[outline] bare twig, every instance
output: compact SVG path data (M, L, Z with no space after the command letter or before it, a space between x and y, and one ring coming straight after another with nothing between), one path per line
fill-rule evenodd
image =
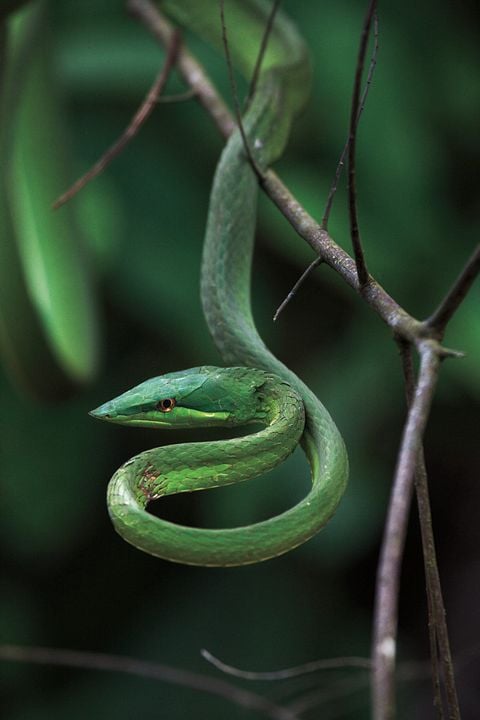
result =
M429 617L430 648L432 661L434 692L434 702L439 718L443 718L443 701L440 687L442 682L439 665L442 666L447 706L448 720L459 720L460 714L453 670L453 663L451 654L442 593L437 563L428 487L428 480L424 456L423 447L421 447L418 456L417 466L415 474L415 485L421 532L426 582ZM410 345L399 341L400 346L407 401L407 407L411 406L415 388L414 372Z
M377 575L377 583L374 616L374 630L372 654L374 663L372 687L373 699L373 720L390 720L394 717L395 697L394 671L395 667L399 581L401 560L403 553L415 469L438 375L440 360L434 341L426 341L420 348L421 358L419 376L403 433L388 511Z
M322 258L318 257L310 263L310 264L302 274L274 313L273 319L274 323L278 318L281 313L285 308L290 301L294 298L302 284L303 284L309 275L323 262Z
M468 292L472 284L480 272L480 243L476 248L450 290L442 301L437 309L430 317L427 321L428 326L436 331L442 336L446 325L449 321Z
M373 667L370 658L356 657L340 657L313 661L297 666L276 671L266 671L262 672L246 671L225 663L205 649L201 649L201 653L202 657L224 673L235 677L247 680L264 681L278 681L292 678L311 673L329 670L334 670L350 668L369 670Z
M241 136L245 152L248 158L249 162L259 179L263 179L264 174L253 155L243 124L237 86L229 47L227 29L225 19L224 4L224 0L220 0L220 13L222 33L222 38L229 76L238 128Z
M360 100L360 91L366 52L371 25L376 6L376 0L370 0L362 31L356 69L350 117L350 129L348 147L348 188L350 225L351 237L359 282L361 288L368 283L368 273L359 231L356 194L356 141Z
M274 0L267 21L264 33L263 32L260 48L257 57L249 88L246 104L248 106L252 99L256 90L258 79L265 54L268 44L269 37L271 32L276 14L281 0Z
M302 274L279 306L276 311L273 317L274 323L278 318L280 314L291 300L294 298L302 284L304 283L306 279L313 271L317 267L323 262L321 258L317 256L310 264Z
M223 136L227 139L236 126L235 121L226 105L219 96L216 90L203 68L187 49L182 46L179 51L177 59L177 69L194 92L196 97L200 103L207 111ZM150 0L128 0L126 4L128 11L142 22L146 27L162 45L167 46L171 43L172 36L175 31L173 26L158 10L154 3Z
M223 680L157 663L153 663L123 656L100 653L76 651L43 647L24 647L16 645L0 645L0 660L94 670L119 672L174 684L221 697L239 706L257 711L273 720L298 720L296 714L253 692L239 688Z
M120 154L131 139L136 135L155 107L168 78L171 70L175 63L180 45L180 31L175 31L172 35L167 51L166 57L162 68L154 82L144 101L133 117L128 127L120 137L101 157L97 162L64 193L53 202L53 209L58 209L78 193L82 188L96 177Z
M345 159L349 145L349 138L347 138L337 165L334 177L328 194L325 208L321 224L322 229L327 230L328 223L337 189L339 180L344 166ZM374 13L374 46L371 59L366 83L359 107L357 118L358 123L365 106L377 61L378 47L378 18L376 13ZM302 274L275 312L273 319L275 322L286 306L295 296L302 285L310 275L313 270L321 263L321 259L317 258L312 262Z
M182 93L178 93L173 95L161 95L157 100L158 104L163 104L178 103L187 101L195 98L195 94L194 90L190 89Z
M350 137L348 137L343 148L327 198L326 204L321 224L323 229L327 229L329 219L340 177L343 170L345 159L349 146ZM378 38L379 34L378 29L378 17L376 11L374 13L374 44L367 79L358 111L356 122L358 127L359 121L364 109L372 81L377 62L378 48Z
M438 651L433 653L433 657L442 668L442 675L438 674L438 683L442 676L445 689L446 711L449 720L460 720L460 711L456 688L454 670L446 621L446 615L436 557L428 488L427 476L423 451L419 455L418 466L415 477L415 483L422 538L422 543L425 569L428 591L428 599L432 614L431 623L434 627L431 640L437 639ZM441 695L437 690L434 698L438 708ZM434 676L434 690L436 685ZM439 710L439 717L443 716Z
M351 256L341 248L304 208L301 204L273 171L268 170L262 183L262 187L301 237L314 249L321 259L341 276L345 282L359 294L393 330L413 341L423 332L423 324L411 316L370 276L368 284L362 289L360 285L355 262Z

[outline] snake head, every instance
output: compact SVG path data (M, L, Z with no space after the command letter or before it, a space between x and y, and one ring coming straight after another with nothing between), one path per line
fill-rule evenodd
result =
M257 391L263 384L263 375L261 371L244 368L220 368L209 366L202 366L149 379L90 412L93 417L117 424L146 427L179 428L196 426L235 425L258 421L259 400Z

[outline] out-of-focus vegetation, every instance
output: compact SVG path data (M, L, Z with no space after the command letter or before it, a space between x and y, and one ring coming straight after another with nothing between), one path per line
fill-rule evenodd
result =
M215 674L198 655L203 646L228 662L251 669L281 668L321 657L368 654L378 545L404 413L400 366L394 342L380 320L327 268L318 269L274 326L270 318L313 255L266 199L262 199L254 273L254 300L259 327L269 346L316 390L337 421L349 450L352 480L336 517L318 537L290 554L258 566L220 570L176 566L139 553L116 536L107 517L104 495L108 478L123 461L149 446L191 439L187 433L159 437L151 432L98 425L87 415L88 410L145 378L184 367L220 362L203 322L198 294L200 256L211 178L223 142L200 107L194 101L160 106L140 134L106 172L71 203L82 222L85 255L94 274L103 317L103 362L96 379L59 404L41 404L16 391L5 374L0 377L1 398L0 515L1 564L0 619L1 641L121 653ZM381 6L379 62L358 137L358 181L361 230L370 271L409 312L423 318L435 308L479 238L478 183L480 96L476 2L452 5L427 1ZM450 326L445 343L466 353L465 359L445 364L426 439L437 543L464 720L476 719L480 705L480 554L479 507L480 291L477 283ZM70 139L71 181L87 169L124 129L161 65L164 50L112 0L101 2L51 2L47 43L51 52L51 90L63 100L62 118ZM350 95L364 4L353 0L301 3L285 0L284 7L299 24L311 48L314 73L311 103L296 124L289 148L277 170L310 212L320 218L331 178L347 132ZM244 718L257 716L193 691L108 674L1 665L5 720L54 720L90 717L141 718ZM169 499L159 510L171 519L217 527L250 522L280 511L299 499L308 482L306 465L298 452L277 472L242 487ZM427 660L428 647L422 564L417 524L413 513L401 594L400 661ZM319 675L280 686L286 698L318 687L325 691L307 717L368 718L367 676L354 671ZM430 686L420 670L418 679L400 685L401 717L430 718ZM224 60L186 35L224 94L229 97ZM349 250L348 221L343 190L339 192L330 226L332 237ZM48 122L39 96L37 125ZM166 92L179 92L183 85L173 77Z

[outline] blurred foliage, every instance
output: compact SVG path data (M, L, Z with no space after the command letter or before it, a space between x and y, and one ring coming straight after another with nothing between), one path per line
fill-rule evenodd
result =
M91 381L98 363L97 338L98 332L92 288L81 246L80 227L86 220L86 216L75 218L72 206L53 214L51 200L66 183L67 173L63 125L52 77L53 72L50 35L42 3L35 3L13 17L7 25L8 32L3 43L1 137L2 168L1 179L3 213L2 242L0 332L2 354L13 376L35 396L44 398L59 397L73 384ZM31 362L35 354L37 362Z
M290 554L256 567L218 570L176 566L139 553L115 535L107 517L104 496L107 479L126 458L159 442L189 441L187 432L160 438L148 431L96 425L87 415L88 410L147 377L180 368L219 361L203 321L198 298L199 265L210 183L222 142L201 108L193 102L162 105L119 159L71 204L79 217L102 303L104 360L96 380L68 401L45 407L15 392L6 378L0 378L2 404L0 525L2 576L0 595L1 641L123 653L216 675L198 655L202 646L229 662L250 669L280 668L321 657L368 654L378 544L404 413L399 361L388 331L369 309L326 267L319 268L274 326L271 315L313 255L266 199L261 201L258 244L254 270L254 303L259 326L269 346L316 390L337 421L349 449L352 480L336 517L318 537ZM409 312L424 318L434 309L478 241L478 121L480 116L479 45L474 22L478 9L473 1L453 5L426 0L381 6L378 66L359 133L358 182L361 229L370 271ZM437 541L464 719L478 718L480 677L478 607L480 592L478 449L480 362L479 286L478 282L449 327L445 343L467 353L464 360L446 363L426 439ZM119 2L50 2L51 83L63 100L62 120L72 141L71 181L86 170L123 130L157 73L164 54L145 29L130 19ZM314 77L311 103L297 123L279 173L311 213L320 218L335 164L347 133L350 95L364 3L348 0L320 4L285 0L284 7L297 21L311 46ZM1 683L5 720L100 718L244 718L257 716L217 699L149 681L111 675L4 664ZM159 509L169 519L213 526L250 522L287 507L299 497L307 482L307 470L300 452L274 474L242 487L166 500ZM422 567L417 524L413 516L405 563L400 622L400 660L426 659L428 650ZM284 698L316 688L325 690L307 717L368 718L368 689L351 673L329 673L281 685ZM428 679L400 686L402 718L433 718ZM227 98L229 93L223 59L186 36ZM333 237L349 251L345 192L339 191L330 227ZM182 84L172 77L166 92L180 92ZM38 99L39 122L46 122Z

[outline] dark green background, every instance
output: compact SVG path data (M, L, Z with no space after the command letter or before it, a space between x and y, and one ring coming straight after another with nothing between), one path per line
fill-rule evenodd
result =
M82 201L91 264L97 276L103 316L103 365L95 382L64 403L45 407L22 397L1 376L0 637L5 642L120 653L217 675L199 656L201 647L244 669L273 669L337 655L368 655L378 546L404 414L400 362L387 328L329 268L318 269L274 326L271 319L276 308L313 255L266 199L261 199L258 244L253 272L256 318L267 344L316 390L338 423L350 452L351 482L336 517L317 538L288 555L254 567L219 570L178 566L143 555L114 534L106 512L105 487L112 472L131 455L157 443L189 439L187 432L160 438L152 432L100 425L86 415L90 409L151 375L219 360L203 321L198 297L199 265L210 182L223 141L200 107L191 102L159 107L140 134L102 177L85 190ZM410 313L425 318L434 308L479 240L478 184L480 93L476 2L424 2L381 5L378 67L358 137L359 219L370 271ZM479 288L477 284L452 322L446 344L466 352L466 359L445 364L426 439L436 534L464 720L478 718L480 678L480 540L478 516L480 357ZM124 129L161 65L163 53L145 30L124 13L121 1L51 3L56 82L61 89L72 148L71 180L86 170ZM320 219L333 171L346 135L355 60L365 2L296 2L283 3L305 34L312 52L314 75L311 102L294 128L292 141L277 170L307 208ZM255 714L190 690L118 675L1 664L5 720L208 718L254 718ZM288 507L306 490L309 475L302 456L295 454L282 469L246 486L164 501L161 512L171 519L213 526L252 522ZM317 688L324 692L306 718L368 718L367 675L353 671L322 674L257 690L286 698ZM400 618L400 661L424 661L428 653L424 584L417 521L413 517L404 566ZM420 669L418 680L400 685L402 718L432 718L429 685ZM343 186L329 227L334 239L349 251L348 220ZM228 98L223 59L191 41ZM179 92L183 86L174 78L167 92Z

